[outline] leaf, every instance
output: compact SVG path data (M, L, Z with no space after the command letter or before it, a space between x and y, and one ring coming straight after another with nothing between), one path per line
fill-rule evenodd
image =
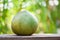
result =
M12 0L12 1L14 5L14 7L16 7L17 8L19 3L18 0Z
M22 8L22 6L23 0L12 0L13 5L14 5L13 9L17 11L15 12L19 12Z

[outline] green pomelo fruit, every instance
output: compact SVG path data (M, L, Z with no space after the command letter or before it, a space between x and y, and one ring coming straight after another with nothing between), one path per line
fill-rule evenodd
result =
M22 11L16 14L16 17L15 15L12 21L12 30L15 34L20 35L32 35L34 32L35 34L35 32L37 29L38 25L38 21L36 17L27 11L26 10Z

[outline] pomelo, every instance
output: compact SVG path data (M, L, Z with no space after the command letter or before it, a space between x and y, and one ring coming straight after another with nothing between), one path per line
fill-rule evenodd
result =
M12 20L12 25L11 23L12 29L12 30L15 34L19 35L23 35L21 36L26 35L32 35L34 32L35 34L35 32L37 29L38 25L38 21L36 17L32 14L29 12L25 10L22 11L17 13Z

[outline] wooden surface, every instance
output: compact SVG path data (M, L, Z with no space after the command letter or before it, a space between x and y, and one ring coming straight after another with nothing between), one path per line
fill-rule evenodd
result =
M60 34L36 34L29 36L20 36L14 35L8 34L10 35L5 34L4 35L0 35L0 40L60 40Z

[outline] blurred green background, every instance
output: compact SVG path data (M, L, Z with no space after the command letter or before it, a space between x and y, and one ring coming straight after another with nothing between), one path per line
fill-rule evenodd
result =
M18 11L24 10L24 9L29 11L35 15L37 16L35 17L37 17L39 21L39 25L37 30L36 33L42 33L40 32L46 33L50 33L55 34L53 33L57 33L60 31L58 30L60 27L60 0L0 0L0 34L13 34L13 33L11 29L11 25L12 17L13 19L14 15L16 15L16 13L20 12Z

